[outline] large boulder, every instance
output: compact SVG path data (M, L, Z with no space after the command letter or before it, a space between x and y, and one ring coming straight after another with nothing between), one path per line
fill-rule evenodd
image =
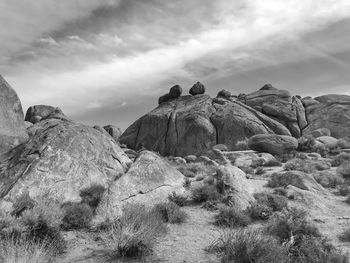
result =
M46 196L61 203L72 201L80 200L79 194L80 190L93 184L99 184L108 187L110 183L118 179L128 168L131 162L122 150L110 136L106 136L95 129L91 127L71 122L54 119L50 119L39 122L28 129L34 129L31 137L28 142L17 147L2 156L0 162L0 209L6 204L13 204L22 195L28 193L32 199L37 200Z
M276 134L290 135L289 130L281 124L248 106L240 102L228 101L224 104L215 103L208 95L198 95L196 96L184 96L180 97L176 100L172 100L162 104L142 117L134 123L123 133L119 139L119 143L126 144L128 148L137 150L143 147L150 150L158 152L162 155L173 156L199 155L209 150L216 144L225 144L230 151L236 148L236 143L256 134Z
M129 203L142 203L148 206L151 206L157 203L166 201L168 196L171 192L184 193L183 182L184 184L184 177L177 169L172 166L164 159L155 153L148 151L143 151L131 166L127 173L111 184L107 195L105 195L99 208L98 213L102 215L106 213L120 214L123 206Z
M303 134L309 134L313 131L320 128L327 128L330 130L333 137L338 138L346 137L350 136L350 96L346 95L324 95L313 99L319 103L309 104L311 103L306 104L306 113L308 124L308 126L304 129Z
M196 83L192 86L192 87L189 92L191 95L195 95L204 94L205 92L205 87L202 83L198 82Z
M173 99L180 97L182 93L182 88L178 85L174 85L176 86L171 87L169 93L170 98Z
M251 137L248 141L249 148L256 151L261 152L266 152L275 155L279 155L290 152L297 149L298 145L298 140L293 137L289 136L272 134L259 134Z
M22 108L21 103L16 93L0 74L0 154L6 152L17 145L22 143L28 140L28 136L24 122L23 112Z
M316 141L320 142L326 146L327 147L331 149L336 148L338 145L338 140L336 138L329 136L321 136L317 138Z
M34 124L40 121L48 119L52 119L69 120L65 115L60 108L47 105L36 105L28 108L28 109L25 116L25 120Z
M115 141L119 141L118 140L122 133L122 131L119 127L112 125L107 125L103 127L112 138L114 138Z
M301 129L307 125L306 120L304 109L302 103L299 98L290 96L292 95L287 90L280 90L273 87L268 83L259 90L246 95L245 94L241 94L238 99L242 102L251 107L263 113L267 116L276 120L289 129L291 133L294 137L300 137L301 133Z

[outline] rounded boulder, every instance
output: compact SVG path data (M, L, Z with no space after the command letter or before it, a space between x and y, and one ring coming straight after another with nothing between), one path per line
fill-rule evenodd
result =
M250 149L260 152L265 152L269 153L273 155L279 155L290 152L297 149L298 145L298 141L296 138L289 136L285 135L269 134L259 134L252 136L248 141L248 145Z

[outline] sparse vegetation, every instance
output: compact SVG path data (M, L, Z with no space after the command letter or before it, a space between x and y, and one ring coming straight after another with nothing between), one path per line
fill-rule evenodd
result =
M235 146L236 150L241 150L241 151L245 150L249 150L248 141L248 139L244 139L246 140L237 141L236 145Z
M258 230L240 229L241 230L229 231L225 231L208 249L209 251L218 253L221 257L221 262L229 262L250 263L254 262L265 263L285 263L289 262L288 253L287 249L281 246L275 238L265 235Z
M154 210L156 214L157 212L164 222L174 224L180 224L185 222L188 216L187 215L184 211L182 211L178 205L172 202L167 202L163 203L160 203L156 205L155 204Z
M278 167L282 166L282 164L279 160L275 159L270 159L272 160L267 160L269 161L265 162L264 166L267 167Z
M350 228L346 229L340 236L339 234L339 240L343 242L350 242Z
M342 153L340 153L332 158L332 166L338 167L339 166L343 163L346 162L350 162L350 153L340 152Z
M90 206L93 211L97 208L102 198L103 194L105 191L105 190L104 186L96 184L94 184L90 186L90 187L82 189L80 192L80 196L82 199L82 201L81 202L86 204Z
M256 199L258 203L262 204L266 204L269 207L274 211L281 211L285 208L287 207L287 198L284 197L284 196L262 192L263 193L258 193L254 194L254 198Z
M81 229L89 227L89 225L91 221L93 216L93 212L89 205L88 205L84 203L69 203L64 205L64 210L65 210L63 219L62 220L62 228L66 230L77 229Z
M217 215L215 215L215 219L214 224L218 226L225 227L244 227L249 225L250 223L250 219L248 215L243 211L235 207L227 206L219 206L219 211Z
M284 170L289 171L293 170L298 171L302 171L306 173L310 173L316 171L328 170L331 166L331 164L327 162L318 160L313 160L305 159L295 158L288 161L287 162L284 166Z
M256 202L252 204L247 208L246 213L254 220L267 220L271 216L273 212L272 208L266 205L261 203Z
M12 217L13 216L19 217L25 210L33 208L35 205L35 201L30 197L28 192L26 192L19 196L18 198L13 205L13 209L11 213Z
M314 147L316 143L316 142L315 138L311 135L304 135L298 139L298 150L301 151L308 152L312 152Z
M187 197L183 195L178 194L174 191L173 190L172 194L169 194L168 199L171 203L172 202L181 207L184 206L187 202Z
M337 169L337 171L336 171L338 175L340 175L345 179L350 179L350 162L343 162Z
M150 252L155 244L159 236L166 232L166 228L161 219L158 213L153 210L146 209L145 206L139 205L130 205L123 208L123 215L117 220L116 220L103 231L99 232L99 238L105 250L106 257L107 257L111 260L117 260L124 257L131 258L141 258Z
M203 184L202 185L194 187L191 190L192 197L193 201L197 203L201 203L212 200L216 200L220 198L220 195L215 185Z
M272 188L281 187L287 187L288 185L292 185L299 188L304 190L308 190L308 189L304 183L303 180L300 175L295 173L290 172L286 172L281 174L277 173L274 173L271 177L267 184L267 186Z
M326 171L324 171L313 175L316 181L324 187L331 188L335 188L336 186L344 184L344 179L340 176L338 174L334 174L330 172Z
M347 185L340 185L337 187L338 193L339 195L344 196L350 195L350 187Z

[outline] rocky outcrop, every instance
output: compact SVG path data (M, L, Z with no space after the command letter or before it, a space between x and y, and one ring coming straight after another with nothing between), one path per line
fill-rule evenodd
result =
M123 133L119 139L120 143L125 144L130 148L138 150L143 147L150 150L158 152L162 155L183 156L193 154L198 155L210 149L217 144L225 144L229 150L235 149L236 141L242 141L256 134L276 134L290 135L289 130L281 124L248 106L240 102L226 100L226 103L222 104L217 103L207 95L198 95L194 96L183 96L160 105L155 109L142 117L134 123Z
M122 133L122 131L119 127L112 125L107 125L103 127L109 135L113 137L115 141L119 141L118 140Z
M28 108L28 109L25 116L25 120L34 124L40 121L48 119L58 119L67 121L69 120L65 115L60 108L47 105L36 105Z
M315 138L317 138L323 136L331 136L331 131L327 128L321 128L317 129L313 131L309 132L309 135L311 135Z
M261 152L266 152L275 155L281 155L285 153L288 153L292 151L297 149L298 145L298 140L295 138L290 136L271 134L259 134L251 137L248 141L249 148L256 151Z
M276 120L288 128L291 133L294 137L300 137L302 133L302 129L307 125L304 108L301 101L298 97L292 96L289 92L285 90L281 90L274 88L271 84L267 84L257 91L246 95L242 94L239 96L239 100L243 102L247 105L261 112L267 116Z
M304 134L309 134L313 131L320 128L327 128L330 130L333 137L340 138L350 136L350 96L344 95L327 95L314 98L315 103L305 103L305 99L303 100L306 111L308 126L304 130Z
M102 214L106 212L116 214L120 213L123 206L128 203L142 203L148 206L151 206L157 203L162 202L167 199L168 195L174 191L181 194L184 190L183 186L184 180L184 176L176 169L168 163L160 156L150 151L143 151L137 158L126 174L125 174L112 184L108 190L108 194L104 196L98 213Z
M0 164L0 207L7 203L12 205L20 195L29 192L29 196L35 200L47 196L62 203L69 201L80 200L79 191L83 188L87 187L94 183L102 185L106 187L124 174L132 162L110 136L105 136L93 128L84 125L71 122L54 119L50 119L39 122L28 129L33 131L31 137L28 142L19 146L2 156Z
M192 87L189 92L192 95L197 95L204 94L205 92L205 87L202 83L198 82L196 83L195 83Z
M21 103L16 93L0 74L0 154L6 152L17 145L22 143L28 140L28 136L24 122L23 112L22 108Z
M163 95L159 97L158 102L158 104L160 104L168 101L171 100L175 99L181 96L182 92L182 88L178 85L174 85L176 86L171 87L168 93Z

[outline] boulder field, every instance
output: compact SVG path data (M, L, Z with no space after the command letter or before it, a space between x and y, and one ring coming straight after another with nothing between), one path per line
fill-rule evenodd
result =
M158 152L162 155L184 156L191 155L198 155L210 149L215 145L222 144L226 146L228 150L235 150L239 149L236 144L258 134L272 134L290 136L297 138L303 135L314 133L324 135L340 138L350 136L350 96L342 95L327 95L313 99L309 97L292 96L288 91L278 89L269 84L264 86L260 90L247 94L241 94L234 96L227 90L221 90L216 98L212 98L204 93L205 89L204 85L198 82L190 89L190 95L181 96L177 92L177 96L160 101L158 107L146 114L129 126L119 138L120 142L135 150L143 148ZM294 140L290 137L289 141Z

